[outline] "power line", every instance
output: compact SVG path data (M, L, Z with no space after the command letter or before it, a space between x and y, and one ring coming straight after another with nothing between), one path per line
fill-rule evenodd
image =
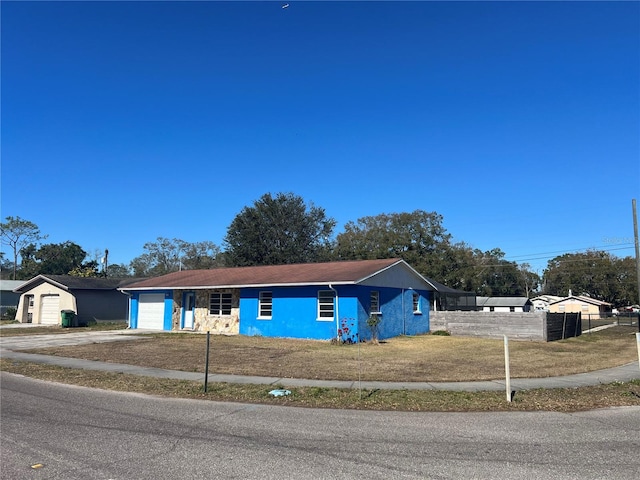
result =
M597 247L587 247L582 249L578 249L568 252L565 250L539 253L510 256L508 261L513 261L517 263L524 263L528 260L537 260L553 258L559 255L551 255L559 253L566 255L567 254L573 254L586 253L590 251L603 251L607 252L611 251L628 250L633 249L633 244L620 244L623 245L630 245L628 246L623 246L607 248ZM541 256L535 256L537 255L543 255Z

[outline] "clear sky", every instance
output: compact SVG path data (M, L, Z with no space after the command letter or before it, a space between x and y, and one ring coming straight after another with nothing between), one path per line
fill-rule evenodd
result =
M90 253L109 248L109 263L126 263L143 253L143 245L161 236L194 242L208 240L220 245L233 217L266 193L293 192L337 220L337 234L347 221L378 214L422 210L439 212L452 238L483 250L501 248L509 260L527 261L540 270L551 257L592 247L621 256L634 255L632 198L640 199L640 2L288 2L214 2L21 2L1 1L1 174L1 217L18 216L36 223L52 244L72 240Z

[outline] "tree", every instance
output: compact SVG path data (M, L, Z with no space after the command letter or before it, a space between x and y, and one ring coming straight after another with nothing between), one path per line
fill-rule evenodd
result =
M335 220L326 216L325 210L312 204L306 205L302 198L291 193L279 193L274 197L269 192L257 200L252 207L245 207L234 219L228 228L224 241L225 247L225 257L230 266L273 265L326 261L330 259L331 245L330 239L336 224Z
M17 260L20 250L30 244L35 243L46 238L46 235L42 235L37 225L29 221L22 219L19 217L8 216L5 223L0 223L0 236L3 242L11 247L13 255L13 279L16 280L17 266L18 262Z
M435 212L417 210L410 213L395 213L364 217L354 222L350 221L345 226L345 231L336 237L335 257L342 260L365 259L401 258L411 265L424 275L436 279L445 268L444 254L449 250L451 237L442 224L443 217Z
M212 242L207 241L191 243L178 239L170 239L159 236L155 242L149 242L144 245L145 253L133 259L130 265L135 277L150 277L162 275L184 269L203 269L212 268L220 264L220 249ZM114 276L111 267L109 267L109 276Z
M524 291L526 297L531 298L532 294L538 291L540 287L541 280L539 275L531 270L530 264L526 263L518 264L519 282L520 286Z
M345 231L337 236L335 252L336 259L351 259L402 258L423 275L453 288L486 296L523 295L532 290L536 282L534 274L524 272L516 263L505 260L503 252L498 248L484 252L473 248L463 242L453 243L443 224L443 217L435 212L417 210L410 213L394 213L361 218L355 222L348 222L345 226Z
M97 263L94 261L83 262L87 256L85 251L78 245L69 241L58 244L46 244L37 249L33 243L21 249L20 254L23 260L20 275L24 280L40 274L69 274L73 272L80 276L97 276Z
M478 270L477 277L479 281L475 286L474 290L478 295L487 296L522 296L526 295L526 290L522 287L521 280L521 275L516 263L504 260L505 254L498 248L483 252L475 250L475 265Z
M209 269L222 266L221 252L219 247L214 243L210 241L202 241L193 243L183 242L182 247L183 256L182 259L182 265L184 269L194 270L197 269Z
M12 275L14 264L10 261L5 258L4 252L0 252L0 279L8 279L12 278Z
M110 264L108 266L107 273L108 277L113 278L125 278L131 276L131 268L124 264Z
M564 254L549 260L544 275L544 293L553 295L566 296L570 291L576 295L587 295L597 299L617 305L628 305L635 302L637 298L637 289L635 277L635 261L630 257L620 259L605 251L595 250L589 250L585 252Z
M180 254L183 241L176 239L170 239L162 237L158 237L156 242L146 242L143 247L146 252L132 260L131 267L136 277L150 277L162 275L180 270Z

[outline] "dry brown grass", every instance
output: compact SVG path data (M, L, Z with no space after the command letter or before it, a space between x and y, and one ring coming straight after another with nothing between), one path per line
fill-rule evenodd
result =
M203 383L97 371L71 369L50 365L0 359L0 370L44 380L96 388L193 399L267 404L302 407L437 412L488 411L542 411L571 412L610 407L631 406L640 406L640 380L630 382L569 389L533 390L517 392L511 403L506 401L504 392L470 392L391 390L369 390L304 387L290 388L291 395L275 398L268 393L275 386L219 383L209 384L208 392L204 392Z
M504 377L504 346L501 340L424 335L413 337L398 337L378 344L338 345L329 342L237 336L210 336L210 373L268 376L287 378L354 380L360 376L362 381L465 381L498 379ZM510 371L513 378L557 376L585 372L622 365L638 359L633 327L616 327L571 339L547 343L510 341ZM206 335L172 333L168 334L145 335L145 340L40 349L31 352L175 370L204 372Z

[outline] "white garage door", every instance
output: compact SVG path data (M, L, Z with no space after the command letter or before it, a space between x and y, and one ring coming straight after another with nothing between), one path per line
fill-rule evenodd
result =
M60 323L60 311L59 306L60 302L59 295L45 295L41 297L40 316L40 323L43 324L54 325Z
M137 328L144 329L153 329L162 330L164 323L164 304L165 294L142 294L139 296L138 313L138 321Z

